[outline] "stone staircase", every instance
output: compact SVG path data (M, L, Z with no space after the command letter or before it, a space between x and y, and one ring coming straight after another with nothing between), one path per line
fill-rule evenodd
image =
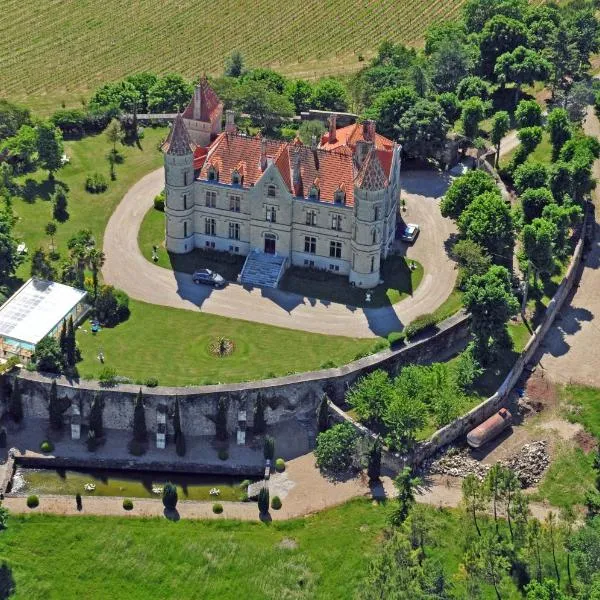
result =
M276 288L282 275L285 270L287 259L281 256L269 254L254 250L247 257L240 276L240 281L243 285L247 285L263 287Z

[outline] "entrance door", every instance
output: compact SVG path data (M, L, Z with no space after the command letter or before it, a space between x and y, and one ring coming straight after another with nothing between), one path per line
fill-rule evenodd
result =
M274 236L267 234L264 239L264 252L268 254L275 254L276 246L276 240Z

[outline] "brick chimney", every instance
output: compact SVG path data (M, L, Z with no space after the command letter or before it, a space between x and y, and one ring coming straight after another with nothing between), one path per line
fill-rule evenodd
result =
M374 120L365 120L363 123L363 136L366 141L373 142L375 141L375 137L376 123Z
M226 118L225 123L225 131L229 133L234 133L237 129L235 123L235 111L228 109L225 114Z
M266 138L262 137L260 141L260 167L263 172L267 167L267 142Z
M201 93L201 83L197 83L199 84L195 87L194 93L193 104L193 116L192 114L194 120L201 120L201 110L202 106Z
M334 142L337 140L337 132L336 123L337 115L335 114L331 114L329 118L329 132L328 141L329 143Z

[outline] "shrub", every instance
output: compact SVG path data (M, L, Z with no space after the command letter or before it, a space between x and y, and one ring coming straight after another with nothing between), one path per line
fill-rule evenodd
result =
M167 509L171 510L175 510L178 500L178 495L176 486L169 482L165 484L163 489L162 500L163 504Z
M165 194L164 190L154 198L154 208L159 211L164 211L165 205Z
M3 429L0 429L0 448L6 448L7 446L7 433L5 428L1 428Z
M279 458L276 460L275 467L278 472L280 472L284 471L286 467L285 462L283 458Z
M244 480L239 484L239 488L244 490L248 490L247 489L251 483L251 481L247 479L245 480Z
M40 444L40 449L41 451L46 453L51 452L54 448L53 444L49 441L45 440Z
M268 487L264 487L260 489L258 497L258 506L260 514L264 514L268 513L269 507L269 491Z
M122 503L123 507L126 511L129 511L133 509L133 503L131 499L127 498L125 498Z
M218 458L223 461L227 460L229 457L228 450L226 449L220 449L218 452Z
M130 316L129 302L129 298L125 292L108 285L103 285L99 288L95 306L97 314L99 320L104 326L113 327L119 323L125 321Z
M152 377L147 379L146 378L145 385L148 387L157 387L159 382L158 383L158 379L154 377Z
M321 433L317 436L315 452L316 459L316 464L319 469L332 472L345 472L353 465L356 453L357 439L357 435L353 426L348 423L341 423Z
M405 331L396 332L394 331L388 334L387 339L390 346L392 348L405 344L406 335Z
M108 184L106 178L102 175L98 173L94 173L87 176L85 183L85 189L90 193L98 194L103 192L107 190Z
M243 502L247 502L249 501L249 497L247 492L243 492L240 497L240 500Z
M263 454L265 459L273 460L275 453L275 443L273 437L267 436L264 441L263 450Z
M428 330L432 328L436 325L436 318L434 314L427 313L429 314L424 314L417 317L405 328L405 336L407 340L411 340L413 338L418 334Z
M99 382L105 386L112 386L116 384L117 374L116 370L111 367L104 367L101 371L99 375Z
M277 496L273 496L271 503L271 508L275 510L277 510L281 509L282 505L281 499Z
M81 511L82 509L82 498L80 493L77 493L75 497L76 503L76 507L78 511Z
M219 514L223 513L223 508L222 504L218 503L214 503L212 509L214 514Z
M39 499L37 495L31 495L27 497L26 501L27 507L31 509L36 508L39 504Z

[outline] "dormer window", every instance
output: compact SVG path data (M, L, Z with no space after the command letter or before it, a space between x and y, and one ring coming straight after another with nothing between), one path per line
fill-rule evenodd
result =
M267 195L270 197L275 197L276 195L276 189L275 185L271 184L267 186Z
M310 199L314 200L318 200L319 198L319 188L315 185L313 184L310 190L309 197Z
M232 173L231 180L233 185L240 185L241 183L241 177L239 171L235 170Z
M219 177L218 171L215 167L211 165L208 170L208 180L211 181L218 181Z
M334 202L337 204L345 204L345 192L339 188L335 191L334 196Z

